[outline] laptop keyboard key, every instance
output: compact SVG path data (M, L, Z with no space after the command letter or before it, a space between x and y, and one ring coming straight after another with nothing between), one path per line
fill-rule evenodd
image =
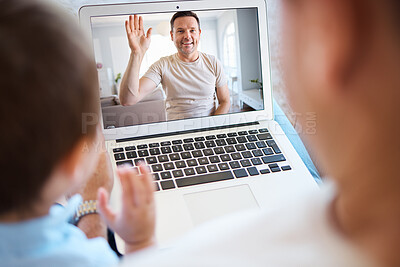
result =
M240 178L247 177L248 175L245 169L237 169L239 170L235 170L233 171L236 177L236 178Z
M167 155L162 155L158 156L158 161L160 162L164 162L169 161L169 159Z
M170 170L175 168L174 164L171 162L166 162L168 163L164 163L163 166L165 170Z
M172 150L175 152L182 152L183 150L182 146L180 145L174 145L173 147L172 145Z
M134 146L127 146L126 148L125 146L125 151L129 151L136 150L136 147Z
M138 153L139 157L145 157L149 156L149 154L148 150L139 150Z
M175 153L176 154L170 154L169 157L171 161L181 160L180 159L180 158L179 154Z
M171 142L169 141L163 141L162 143L161 141L161 146L170 146L171 144Z
M185 151L195 150L194 149L194 148L193 144L189 143L190 144L184 144L183 147Z
M234 153L232 154L231 155L231 156L233 160L237 160L242 159L242 155L241 157L240 153Z
M227 153L231 153L236 152L235 148L232 146L225 146L225 150Z
M249 130L248 133L251 134L257 134L258 132L258 130Z
M137 155L136 151L128 151L130 152L126 152L127 159L128 158L136 158L137 156Z
M218 171L218 169L217 165L213 164L212 165L208 165L207 168L209 172L214 172Z
M136 158L138 159L134 159L135 165L136 166L137 166L141 163L144 163L145 162L144 158Z
M116 162L117 166L121 166L127 164L125 165L132 166L133 166L133 164L132 160L126 160L124 161L120 161Z
M230 162L229 163L229 164L232 169L236 169L241 167L238 161L232 161Z
M251 135L247 136L247 138L249 142L253 142L258 141L256 136L254 135Z
M225 150L221 147L218 147L214 148L215 155L216 154L224 154L225 152Z
M256 142L257 147L259 148L263 148L267 147L266 143L263 141L260 141Z
M255 144L253 143L247 143L245 144L247 149L250 150L256 149L257 148Z
M264 155L261 150L253 150L252 152L255 157L259 157Z
M217 137L218 139L225 138L228 136L225 134L218 134Z
M202 174L207 172L206 167L204 166L200 166L195 168L197 173L198 174Z
M291 170L292 169L291 166L287 165L286 166L282 166L281 169L284 171Z
M211 163L216 163L220 162L220 160L218 156L213 156L209 157L209 159Z
M193 151L192 154L193 157L202 157L203 155L202 151L200 150L195 150L197 151Z
M184 159L188 159L192 158L192 157L190 152L184 152L180 153L180 154L183 160Z
M270 133L261 133L263 134L258 134L257 136L259 140L265 140L272 139L272 137Z
M114 154L114 157L116 161L125 159L125 154L123 153L117 153L119 154Z
M251 161L253 164L254 165L261 165L262 163L262 161L258 158L252 158Z
M214 173L202 175L198 175L198 176L176 179L176 183L178 187L182 187L201 184L226 180L233 179L234 177L231 171L223 171L225 172Z
M284 161L286 160L284 156L282 155L284 154L277 154L279 155L266 156L262 157L262 159L265 164L269 164L270 163Z
M244 159L245 158L252 158L253 156L251 152L249 151L245 151L241 153Z
M267 142L268 146L272 147L275 153L279 154L280 152L281 154L281 151L278 146L274 140L268 140Z
M205 149L203 150L204 156L210 156L214 155L214 153L212 149Z
M218 147L219 146L225 146L227 144L225 140L223 139L219 139L215 141Z
M270 170L268 169L264 169L260 170L261 175L262 174L266 174L270 173Z
M150 149L149 150L150 154L153 155L157 155L161 154L160 151L160 149L158 148L152 148Z
M282 170L278 167L274 167L269 169L273 172L279 172Z
M238 151L242 151L246 150L246 147L242 144L237 144L239 145L235 145L236 150Z
M186 166L186 165L185 161L176 161L175 164L176 168L185 168Z
M208 135L210 136L206 136L206 140L212 140L216 139L216 136L214 135Z
M167 172L161 172L160 175L161 179L171 179L172 177L171 172L169 171L165 171Z
M273 164L269 164L268 167L270 168L279 167L277 163L271 163Z
M167 181L161 181L160 183L163 190L171 189L175 188L174 182L171 180Z
M205 138L203 137L197 137L193 139L197 142L204 141L205 141Z
M237 133L233 132L235 133L228 133L227 136L230 137L236 137L237 135Z
M207 158L205 157L201 158L198 159L200 165L205 165L209 164L209 162Z
M231 161L231 158L229 154L225 154L220 156L221 160L225 162L230 161Z
M237 144L237 142L235 138L228 138L227 137L226 142L231 145L236 144Z
M246 143L247 141L246 137L242 136L240 136L236 138L239 144L240 143Z
M214 147L216 146L216 143L212 140L210 141L205 141L205 144L207 148Z
M240 161L240 162L243 168L244 167L248 167L252 165L250 161L251 160L245 159L243 160Z
M114 148L113 151L115 153L122 152L125 150L122 148Z
M162 165L160 164L156 164L151 166L153 172L158 172L163 170Z
M239 136L243 136L248 134L248 132L246 131L240 131L238 132Z
M184 142L181 140L174 140L173 139L172 144L176 145L181 144Z
M186 143L190 143L194 142L194 139L192 138L187 138L182 140L184 141L182 142Z
M269 148L265 148L261 150L263 151L265 155L270 155L274 154L273 150L272 149L268 147Z
M173 153L172 152L172 151L170 147L168 146L164 147L161 147L161 150L163 154Z
M181 170L175 170L173 171L172 172L172 173L174 177L174 178L183 177L184 175L183 171Z
M198 143L194 143L195 148L197 149L201 149L205 148L205 146L203 142L196 142Z
M161 145L158 143L150 143L149 146L149 148L153 148L158 147Z
M193 168L188 168L184 169L184 171L187 176L194 175L195 175L195 172Z
M258 132L262 133L269 132L267 128L263 128L258 130L260 131Z
M188 160L187 161L187 165L191 167L193 166L197 166L198 164L196 160L197 159L190 159Z
M157 161L156 157L150 157L146 158L146 160L147 164L153 164L157 163Z
M217 165L220 167L218 168L222 171L223 170L228 170L229 169L229 165L226 163L221 163Z
M247 170L251 177L252 176L259 175L259 173L256 167L249 167L251 168L247 168Z
M145 145L137 145L137 149L144 149L148 148L147 144L143 144Z

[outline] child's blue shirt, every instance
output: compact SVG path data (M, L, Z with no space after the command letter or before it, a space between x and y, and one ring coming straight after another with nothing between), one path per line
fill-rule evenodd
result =
M78 228L68 223L68 221L73 215L75 209L82 199L79 195L73 197L69 202L67 208L58 205L54 205L47 216L16 223L0 223L0 266L26 266L33 267L54 266L58 267L67 266L108 266L118 264L118 258L110 248L106 240L102 238L87 239L86 235Z

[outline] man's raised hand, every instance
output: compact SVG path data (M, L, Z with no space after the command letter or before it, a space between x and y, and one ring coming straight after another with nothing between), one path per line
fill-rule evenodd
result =
M139 55L143 57L150 45L152 28L149 28L146 35L145 34L143 24L143 17L135 15L134 16L130 15L129 17L129 21L125 21L125 26L130 49L131 49L132 53Z

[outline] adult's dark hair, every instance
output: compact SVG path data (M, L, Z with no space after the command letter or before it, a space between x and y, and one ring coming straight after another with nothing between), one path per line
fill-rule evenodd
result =
M0 115L1 130L0 159L0 214L12 211L22 211L26 209L38 199L41 190L57 164L67 155L83 136L94 137L96 125L88 125L83 129L83 114L98 114L98 95L95 64L87 50L87 44L83 42L84 38L74 20L68 18L59 10L37 1L29 0L0 0L0 86L1 94Z
M181 12L176 12L173 16L170 21L171 31L173 30L174 26L174 22L177 18L182 17L186 17L190 16L195 18L197 22L199 30L200 28L200 21L196 13L195 13L191 11L179 11Z

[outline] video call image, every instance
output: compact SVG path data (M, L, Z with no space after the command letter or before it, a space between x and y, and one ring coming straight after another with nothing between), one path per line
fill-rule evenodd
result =
M188 15L176 15L171 29L171 20L176 13L140 14L136 16L129 14L122 16L95 17L91 19L93 44L99 79L101 104L104 128L109 129L151 123L260 110L264 109L257 12L256 8L203 11L193 11ZM151 35L148 35L148 28L152 28Z

